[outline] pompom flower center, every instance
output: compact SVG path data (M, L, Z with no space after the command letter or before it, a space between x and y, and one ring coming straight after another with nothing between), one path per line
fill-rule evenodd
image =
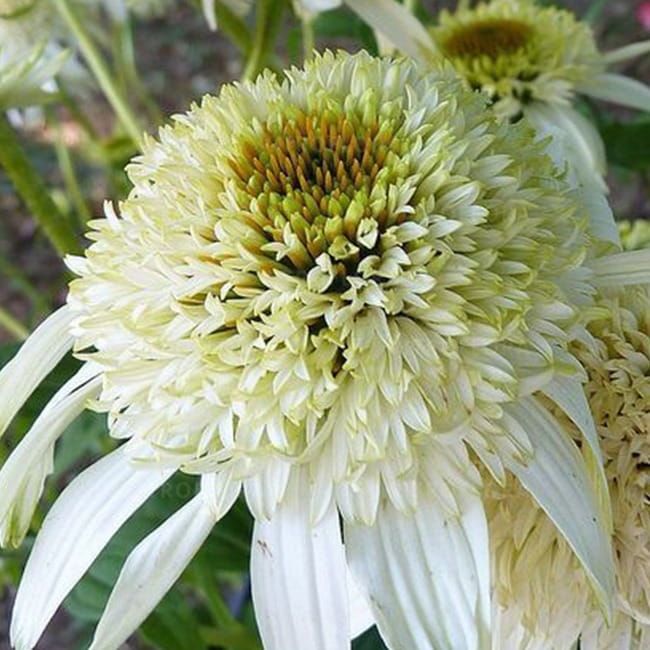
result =
M460 57L478 57L485 56L496 60L499 56L511 54L525 47L533 35L534 31L530 25L517 20L502 18L495 18L476 21L462 26L450 35L443 45L444 50L449 56Z
M371 209L371 195L376 184L394 183L408 174L407 166L399 164L400 139L394 137L399 125L394 118L380 122L350 113L326 111L321 114L310 114L297 110L291 114L268 122L254 140L243 141L238 155L229 160L239 186L240 207L250 213L268 241L261 249L274 259L281 259L301 277L316 266L318 257L326 253L332 261L332 271L341 289L347 287L343 280L350 274L356 274L361 261L377 251L380 235L386 228L405 221L407 213L392 214L386 206L378 212Z

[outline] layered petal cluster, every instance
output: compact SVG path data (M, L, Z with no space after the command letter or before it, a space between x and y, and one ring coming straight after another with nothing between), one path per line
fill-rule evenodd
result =
M449 66L425 68L410 61L326 53L280 80L269 74L252 83L230 86L174 119L127 169L134 186L127 200L92 224L86 256L68 260L78 278L71 283L68 304L42 325L0 375L0 431L4 431L28 395L71 346L86 365L56 395L0 471L0 529L5 545L20 543L51 465L55 441L86 405L107 413L111 434L126 443L78 476L60 497L40 530L19 589L12 625L13 644L21 650L33 648L52 614L118 528L175 470L201 474L201 492L132 551L96 632L93 650L118 648L173 584L213 526L242 492L256 520L251 561L254 603L266 650L349 648L351 631L360 629L348 593L357 583L388 646L398 650L436 647L482 650L491 647L489 546L479 467L500 483L512 473L547 512L583 566L596 601L607 611L615 582L608 536L607 487L592 419L580 401L582 368L569 346L587 334L583 324L597 288L650 281L650 251L592 257L588 207L524 122L512 126L495 118L480 95L470 91ZM553 409L578 422L585 459Z
M587 398L594 415L603 452L613 514L613 538L617 588L614 617L609 627L589 592L586 579L571 550L543 511L513 481L505 488L490 484L487 501L492 542L496 596L501 636L496 647L506 649L570 650L581 636L581 648L588 650L613 650L642 649L650 646L650 291L638 288L618 297L600 300L599 307L604 312L589 325L590 337L573 347L588 373ZM565 426L578 438L578 429L565 419Z

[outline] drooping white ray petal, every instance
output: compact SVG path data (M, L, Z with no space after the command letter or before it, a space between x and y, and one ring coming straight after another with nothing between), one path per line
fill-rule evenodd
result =
M66 306L56 311L42 323L27 339L13 359L3 367L0 373L0 437L5 432L11 421L34 390L59 362L72 346L73 339L69 332L69 327L73 319L72 311Z
M418 60L426 62L436 53L436 47L432 39L418 19L405 7L394 0L344 0L366 22L374 29L382 34L401 52Z
M576 88L578 91L595 98L644 111L650 111L650 87L639 81L616 73L603 73Z
M637 57L650 52L650 40L646 40L630 44L610 51L603 54L604 63L611 64L621 62Z
M392 650L412 650L416 648L452 648L456 650L490 650L490 611L488 533L484 510L479 496L475 491L456 494L460 511L454 515L445 514L437 499L423 491L415 514L404 514L395 509L387 499L383 500L374 526L345 523L345 541L349 564L353 574L369 595L369 599L380 633Z
M593 462L587 464L593 466L593 475L595 479L595 487L600 507L607 529L611 530L612 522L611 501L609 493L603 458L595 422L580 381L572 377L556 375L553 380L544 387L543 391L566 415L578 428L586 441Z
M308 648L312 650L344 650L350 648L346 575L347 571L337 512L333 504L318 524L311 526L310 519L307 476L302 472L292 478L284 498L269 521L256 521L252 542L251 561L252 594L259 628L265 650L287 650L291 648Z
M120 647L149 615L180 576L206 539L218 519L201 492L138 544L128 557L122 569L99 622L89 650L112 650Z
M31 650L36 644L46 626L64 599L121 526L159 486L167 480L174 471L152 468L135 469L121 447L94 464L77 477L62 493L49 512L38 535L23 574L15 602L10 632L12 643L18 650Z
M41 494L45 479L52 469L54 444L68 426L83 411L88 400L99 392L101 380L96 376L99 369L87 364L59 390L39 416L0 470L0 545L16 547L22 542Z
M594 273L593 281L599 287L617 287L650 283L650 249L643 249L635 251L629 251L601 257L587 262Z
M350 624L350 638L354 639L362 634L368 629L374 625L374 616L368 602L367 598L362 592L353 575L348 570L347 575Z
M202 0L202 7L204 15L210 29L216 31L218 26L217 21L215 7L215 0Z
M514 461L508 462L508 469L516 476L544 510L575 552L592 584L600 605L607 614L611 614L611 602L614 586L614 568L607 526L601 513L583 461L575 444L546 409L534 397L527 397L507 406L505 410L528 434L534 448L534 455L526 466Z
M570 107L543 102L533 102L525 107L525 115L542 134L554 135L553 131L556 129L566 137L571 150L575 157L576 167L575 171L578 175L585 171L584 166L589 170L594 170L599 174L604 174L606 170L606 158L604 145L598 133L590 122L579 113Z

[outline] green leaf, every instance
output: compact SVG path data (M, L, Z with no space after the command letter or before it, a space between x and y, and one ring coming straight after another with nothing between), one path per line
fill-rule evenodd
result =
M617 122L607 122L600 125L601 135L605 143L609 163L628 169L637 170L646 170L650 168L650 147L644 146L644 143L650 142L650 120L627 123Z
M195 614L187 601L177 590L173 590L166 596L142 626L140 631L144 639L160 650L203 650L208 648L201 637Z
M378 55L378 47L372 29L355 14L347 8L338 8L333 10L320 13L314 21L313 25L315 34L317 38L331 39L336 38L349 38L361 43L362 46L374 55Z
M380 636L375 626L374 626L362 635L352 642L352 650L387 650L387 649Z

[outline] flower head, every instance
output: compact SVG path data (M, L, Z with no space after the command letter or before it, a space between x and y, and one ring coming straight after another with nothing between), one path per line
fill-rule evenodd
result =
M496 104L496 109L507 115L517 114L524 105L536 102L567 105L577 91L597 96L609 93L606 99L646 110L650 107L650 90L627 80L631 93L617 95L617 86L623 83L623 77L606 74L607 64L648 51L648 43L604 55L597 48L592 30L588 24L577 20L571 12L553 7L540 7L532 0L492 0L478 4L475 8L462 8L453 13L442 11L437 25L431 29L432 36L440 51L472 86L485 92Z
M582 633L584 648L623 648L621 638L650 633L650 547L650 360L650 291L640 288L621 296L599 300L600 316L589 324L590 339L574 344L574 350L587 372L586 394L598 429L612 504L614 553L617 579L616 614L610 631L586 587L585 577L568 545L561 537L545 513L514 483L506 489L494 486L490 490L488 513L492 533L497 599L499 603L504 648L518 639L529 638L530 648L558 649L571 647ZM565 418L564 424L578 438L578 430Z
M490 0L469 8L461 2L456 12L441 11L438 23L431 28L427 45L407 37L413 17L401 4L393 2L394 19L390 21L370 11L362 16L403 51L425 62L447 58L470 86L485 93L497 114L505 119L518 119L523 112L542 136L559 137L567 158L577 173L581 184L588 185L591 175L605 188L602 178L606 170L604 146L598 133L587 119L570 106L578 93L645 111L650 110L650 89L645 84L608 70L610 66L650 51L650 41L632 44L607 53L598 51L591 27L575 18L569 11L549 6L538 6L534 0Z
M392 647L488 647L490 618L487 528L480 493L479 463L500 481L510 470L551 514L585 568L597 597L606 609L613 579L604 517L596 498L606 487L573 452L575 444L537 395L582 372L568 345L585 331L581 324L597 285L648 281L650 265L646 252L590 259L586 208L526 125L500 122L448 67L425 69L410 61L326 53L280 81L268 73L253 83L229 86L162 129L127 170L134 185L128 199L93 224L86 256L68 260L78 278L71 284L68 304L43 325L0 375L0 432L36 385L71 345L86 365L56 395L0 471L0 528L6 544L20 541L49 468L56 439L91 397L93 408L107 412L111 434L128 442L79 476L57 502L39 534L18 594L11 635L19 649L32 648L53 612L122 522L176 469L201 475L201 493L134 549L116 585L92 648L118 647L169 588L213 526L242 491L256 520L252 551L253 597L266 650L300 647L329 650L348 647L347 569L338 516L344 518L346 561L370 600L379 629ZM128 605L133 588L144 594L137 607ZM573 403L558 399L562 410L575 417ZM584 445L596 449L587 429Z

